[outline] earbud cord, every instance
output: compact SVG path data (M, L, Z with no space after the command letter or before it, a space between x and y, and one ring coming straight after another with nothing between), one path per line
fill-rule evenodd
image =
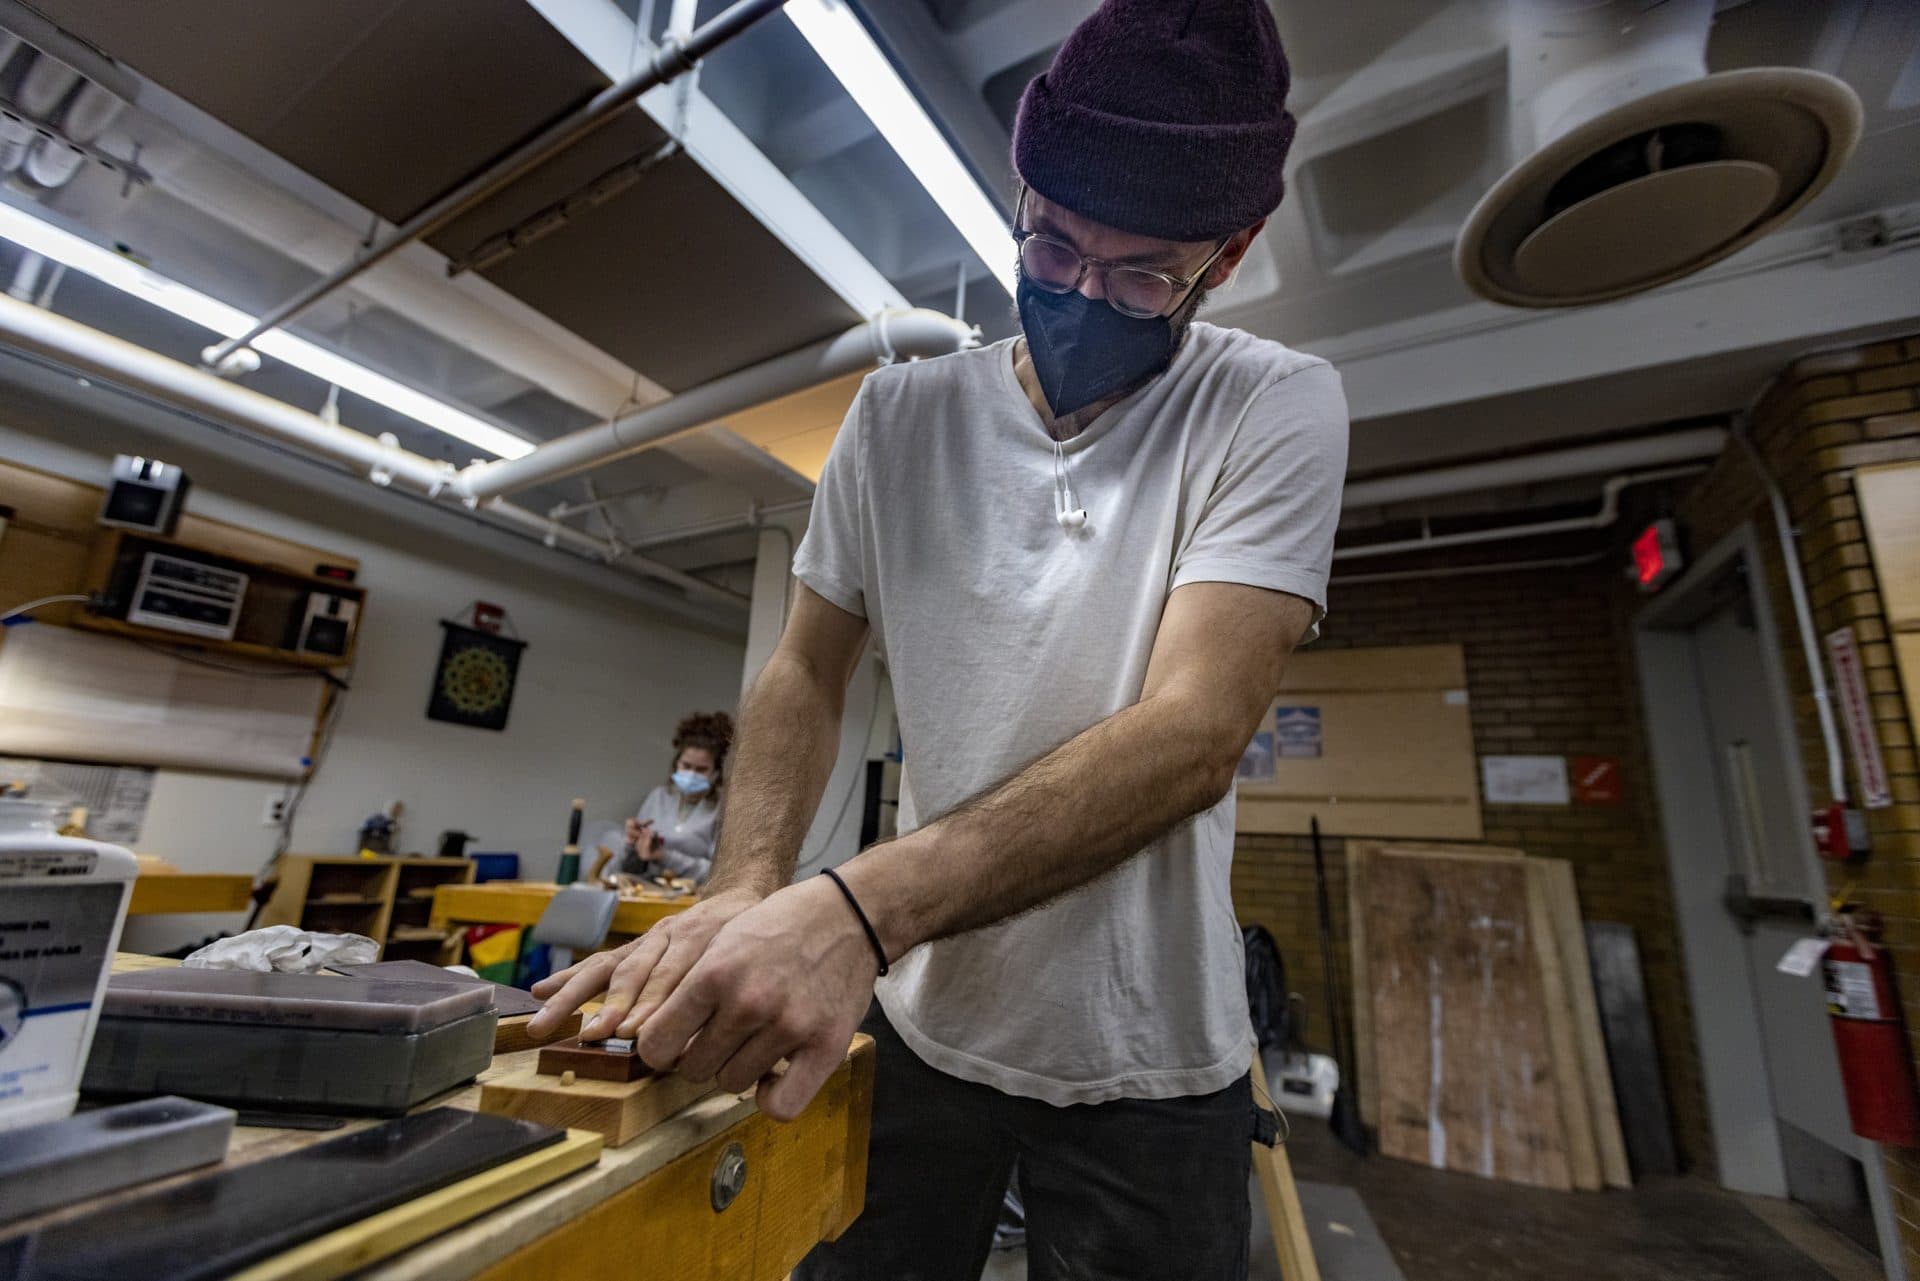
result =
M1054 442L1055 463L1056 501L1057 513L1063 515L1076 509L1078 505L1072 487L1070 473L1062 444L1057 438Z

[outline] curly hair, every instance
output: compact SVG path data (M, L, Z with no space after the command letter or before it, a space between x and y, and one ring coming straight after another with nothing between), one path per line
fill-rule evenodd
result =
M723 771L726 755L734 736L734 722L726 712L717 711L712 713L692 713L682 719L676 728L672 742L676 764L680 752L688 748L704 749L713 755L716 776Z

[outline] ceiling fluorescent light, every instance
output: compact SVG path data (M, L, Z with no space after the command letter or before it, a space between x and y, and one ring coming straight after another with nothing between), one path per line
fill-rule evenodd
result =
M784 12L994 277L1012 295L1016 282L1015 258L1006 218L989 198L844 0L790 0Z
M249 331L255 318L234 307L160 275L126 257L0 201L0 237L229 339ZM262 355L272 357L488 453L505 458L519 458L532 451L534 444L504 429L281 329L260 335L250 346Z

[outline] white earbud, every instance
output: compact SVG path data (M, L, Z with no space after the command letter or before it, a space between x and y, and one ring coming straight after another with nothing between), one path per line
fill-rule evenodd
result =
M1064 531L1072 532L1080 530L1086 525L1088 518L1087 510L1077 505L1063 448L1058 440L1054 441L1055 460L1055 483L1056 521Z

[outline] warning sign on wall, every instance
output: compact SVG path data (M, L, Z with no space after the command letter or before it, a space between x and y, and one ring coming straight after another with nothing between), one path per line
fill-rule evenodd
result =
M1571 761L1571 784L1575 801L1581 804L1614 806L1621 804L1621 779L1618 759L1614 757L1596 756L1574 756Z
M1883 808L1893 803L1878 740L1861 657L1851 627L1842 627L1826 635L1826 642L1835 679L1836 693L1859 784L1861 806L1865 808Z

